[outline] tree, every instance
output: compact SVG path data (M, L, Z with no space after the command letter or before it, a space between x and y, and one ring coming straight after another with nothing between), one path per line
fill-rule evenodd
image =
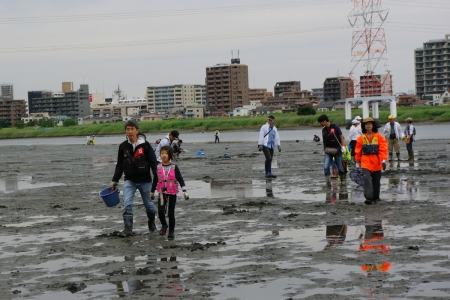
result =
M300 106L297 111L297 115L315 115L316 113L316 111L312 106L308 105L302 105L304 106Z
M40 121L39 119L38 125L42 127L55 127L57 125L57 121L53 119L41 119Z
M14 126L20 129L23 129L25 126L25 122L21 120L16 122L15 122Z
M63 121L63 127L75 126L79 124L78 123L76 120L71 119L67 119Z
M10 123L6 120L0 120L0 128L6 128L10 126Z

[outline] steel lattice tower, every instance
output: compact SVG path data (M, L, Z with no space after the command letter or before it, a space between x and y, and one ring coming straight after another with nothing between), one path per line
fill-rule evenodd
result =
M375 75L375 68L381 64L387 67L387 59L385 56L387 49L386 39L384 30L382 26L388 15L388 10L383 8L381 4L381 0L354 0L354 7L348 16L348 20L351 26L355 28L364 28L360 30L353 31L351 52L353 67L349 74L354 83L354 87L349 87L349 98L357 96L365 97L387 95L392 95L392 77L389 70L386 69L385 74ZM363 75L359 78L354 75L358 67L362 66L364 70Z

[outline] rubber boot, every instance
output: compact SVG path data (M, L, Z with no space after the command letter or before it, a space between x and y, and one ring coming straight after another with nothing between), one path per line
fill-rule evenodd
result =
M392 161L393 159L393 153L389 153L389 160Z
M325 176L326 183L326 187L329 187L327 188L331 187L331 185L330 176Z
M157 231L157 229L155 223L155 212L151 213L147 212L148 220L148 224L149 232L152 233Z
M346 183L346 174L342 174L344 175L339 175L340 181L341 184Z
M276 175L271 172L271 166L272 162L270 162L269 165L269 172L270 176L268 177L275 178L278 176Z
M132 236L133 235L132 231L133 225L133 215L131 214L123 214L124 225L124 229L120 234L119 232L118 236L123 238Z
M269 178L270 176L269 177L270 173L270 162L265 161L265 174L266 174L265 176Z
M397 159L399 162L400 160L400 153L396 153Z
M408 151L408 161L414 161L414 152L412 151Z

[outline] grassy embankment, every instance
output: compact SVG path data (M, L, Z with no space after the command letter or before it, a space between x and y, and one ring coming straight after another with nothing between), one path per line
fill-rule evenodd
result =
M259 117L224 117L197 119L154 121L140 122L140 130L145 133L148 132L167 132L174 129L179 130L191 130L195 131L208 130L231 130L254 129L258 128L266 122L266 116ZM4 128L0 130L0 139L15 138L50 137L98 135L120 134L124 133L123 122L116 123L107 123L101 124L81 125L69 127L55 127L48 130L42 130L42 128L27 127L22 129L12 128ZM397 108L397 119L400 123L404 123L404 119L411 117L415 123L427 121L442 122L450 122L450 106L439 106L437 107L431 107ZM318 127L317 117L322 113L311 116L297 116L295 112L287 114L275 114L276 120L276 126L279 128L294 128L300 126L313 126ZM325 113L329 116L331 121L343 126L345 122L345 115L344 111L333 111ZM380 109L380 120L386 120L389 113L389 109ZM358 115L362 116L362 110L352 110L352 117Z

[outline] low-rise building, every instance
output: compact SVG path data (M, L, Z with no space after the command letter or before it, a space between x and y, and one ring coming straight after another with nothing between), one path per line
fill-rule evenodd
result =
M185 114L186 118L190 119L193 118L195 119L200 118L204 118L205 114L205 107L203 106L189 106L184 110L186 111Z
M38 121L44 119L49 119L51 118L48 113L32 113L27 116L22 118L22 119L24 122L26 124L31 121Z

